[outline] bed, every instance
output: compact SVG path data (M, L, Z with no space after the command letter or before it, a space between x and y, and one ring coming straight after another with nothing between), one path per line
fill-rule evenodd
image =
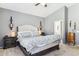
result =
M37 27L30 25L24 25L22 26L18 26L18 36L17 34L18 40L16 41L18 41L20 49L21 49L26 56L34 56L39 55L37 56L42 55L43 55L50 52L54 50L59 50L59 46L60 40L61 39L60 36L55 34L56 35L49 35L43 36L39 35L39 31L38 31Z

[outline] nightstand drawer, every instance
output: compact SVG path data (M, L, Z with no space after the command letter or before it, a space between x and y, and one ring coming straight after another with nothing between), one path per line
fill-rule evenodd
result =
M5 40L5 42L16 42L16 40Z
M8 48L15 47L17 45L13 43L7 43L7 46L6 44L4 48Z
M3 43L8 44L12 44L16 43L16 41L12 42L13 41L6 41Z

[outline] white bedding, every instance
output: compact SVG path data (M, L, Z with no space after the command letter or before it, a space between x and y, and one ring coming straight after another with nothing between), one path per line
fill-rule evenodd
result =
M45 36L41 36L37 37L23 38L19 38L18 40L22 46L26 48L27 51L31 51L33 48L38 47L42 47L49 44L58 40L60 40L60 37L57 35L49 35Z
M55 46L59 44L60 41L58 40L56 41L51 43L41 47L36 47L32 49L31 49L29 53L34 54L39 52L50 48Z

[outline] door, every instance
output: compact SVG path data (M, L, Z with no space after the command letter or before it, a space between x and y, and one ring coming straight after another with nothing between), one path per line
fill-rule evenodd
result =
M61 44L63 44L63 37L64 33L63 31L64 29L63 28L64 24L63 26L63 21L55 21L54 24L54 34L59 35L60 35L61 39Z
M54 34L61 35L62 33L62 25L61 21L55 21L54 24Z

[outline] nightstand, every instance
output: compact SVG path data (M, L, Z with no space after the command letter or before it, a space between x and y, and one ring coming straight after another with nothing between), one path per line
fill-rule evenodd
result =
M75 33L71 32L68 32L67 36L67 40L68 44L72 44L75 45Z
M3 47L4 49L14 47L16 47L17 44L16 39L17 41L17 37L12 37L4 36L3 41Z

